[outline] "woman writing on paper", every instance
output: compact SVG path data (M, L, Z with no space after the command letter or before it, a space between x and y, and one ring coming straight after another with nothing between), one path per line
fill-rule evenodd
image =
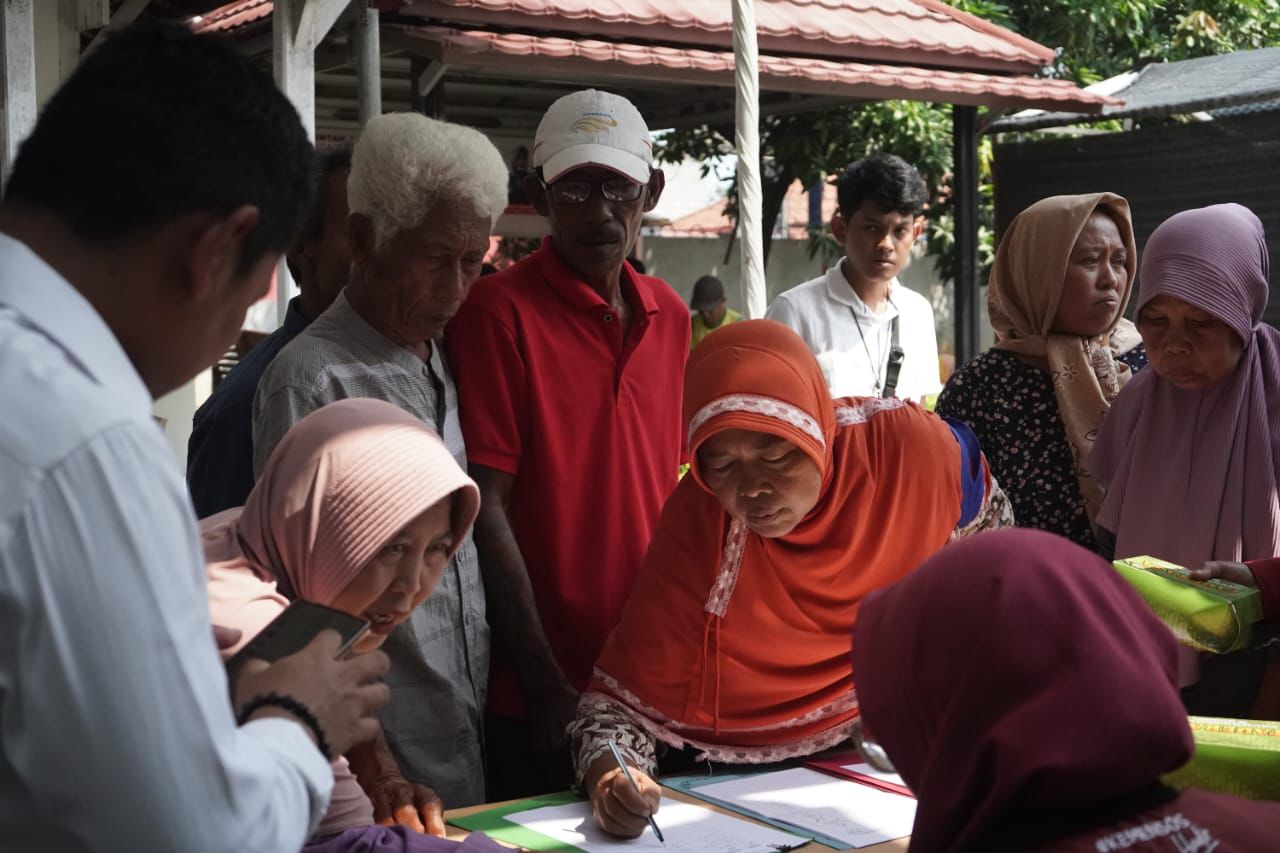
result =
M378 648L390 632L433 592L448 560L476 517L479 493L441 441L422 422L389 403L368 399L352 399L328 404L297 423L278 444L243 507L221 512L201 521L208 571L212 622L242 631L241 641L222 652L228 658L297 598L332 607L372 622L372 629L353 649L358 654ZM413 786L416 815L396 815L414 828L376 825L374 807L344 756L333 759L334 787L327 814L306 847L307 853L354 853L358 851L441 853L506 849L477 834L462 845L420 833L423 826L443 835L438 799L424 787ZM407 787L388 755L369 784Z
M639 835L657 804L658 750L690 748L716 762L761 763L818 752L847 738L858 715L847 641L864 594L895 580L955 535L1010 523L1005 503L967 427L949 425L915 405L895 398L831 399L819 363L796 333L770 320L743 321L711 333L689 357L684 407L692 468L668 501L621 620L607 642L570 730L577 770L602 828L622 836ZM638 795L610 755L609 740L616 742L639 785Z
M1210 560L1250 561L1280 554L1280 333L1261 320L1268 298L1268 252L1261 221L1244 206L1224 204L1179 213L1160 225L1148 239L1141 265L1137 326L1145 342L1151 368L1133 379L1116 399L1098 438L1088 466L1107 491L1097 519L1100 541L1115 540L1111 552L1120 557L1150 555L1192 568ZM1228 655L1198 657L1188 650L1183 655L1184 700L1190 712L1215 716L1249 716L1262 677L1265 653L1248 650Z
M918 799L910 851L1014 851L1167 853L1275 850L1280 805L1191 789L1180 792L1161 783L1160 777L1183 766L1192 756L1192 734L1177 692L1177 641L1130 586L1103 559L1059 537L1038 531L1014 530L986 534L945 549L899 583L866 596L854 633L854 673L865 722Z
M993 347L960 367L937 400L937 414L962 421L973 429L1011 503L1018 525L1051 531L1096 549L1091 523L1102 501L1102 491L1085 466L1100 425L1118 391L1147 360L1136 329L1123 317L1137 268L1137 254L1127 201L1111 193L1043 198L1015 217L1002 238L988 286L988 309L997 340Z

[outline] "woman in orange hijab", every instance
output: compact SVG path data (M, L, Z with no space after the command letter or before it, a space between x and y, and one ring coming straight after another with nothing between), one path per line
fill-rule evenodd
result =
M764 763L820 751L846 739L859 712L852 681L848 639L863 595L897 580L956 535L1011 524L1007 503L989 476L976 441L966 427L949 425L914 404L893 398L831 398L818 363L797 334L776 322L744 321L712 333L693 351L687 367L684 404L692 468L668 501L621 620L607 642L570 730L577 769L601 827L620 836L637 836L658 804L657 747L698 750L699 756L728 763ZM617 744L640 788L638 795L611 757L610 740Z

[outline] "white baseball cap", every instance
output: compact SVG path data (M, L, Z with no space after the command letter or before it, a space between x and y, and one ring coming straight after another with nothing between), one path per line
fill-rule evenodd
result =
M543 180L549 183L575 168L591 165L607 168L639 183L647 183L651 175L653 159L651 136L644 120L633 104L623 97L604 91L590 89L572 93L555 101L543 116L536 131L532 157L532 167L542 169Z

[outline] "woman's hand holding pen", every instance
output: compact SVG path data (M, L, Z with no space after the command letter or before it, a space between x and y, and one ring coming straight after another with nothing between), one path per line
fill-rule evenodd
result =
M640 836L648 825L648 816L657 812L661 795L661 787L641 770L631 766L630 772L635 781L634 787L608 753L594 760L583 780L590 797L595 820L602 829L611 834L627 838Z

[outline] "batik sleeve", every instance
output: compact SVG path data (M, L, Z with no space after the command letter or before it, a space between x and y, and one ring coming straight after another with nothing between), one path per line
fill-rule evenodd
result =
M625 760L651 777L656 777L657 771L655 741L646 732L635 717L636 712L616 699L598 691L587 690L579 702L577 717L568 730L572 753L575 764L575 782L581 787L585 772L600 756L608 754L610 739L614 742Z

